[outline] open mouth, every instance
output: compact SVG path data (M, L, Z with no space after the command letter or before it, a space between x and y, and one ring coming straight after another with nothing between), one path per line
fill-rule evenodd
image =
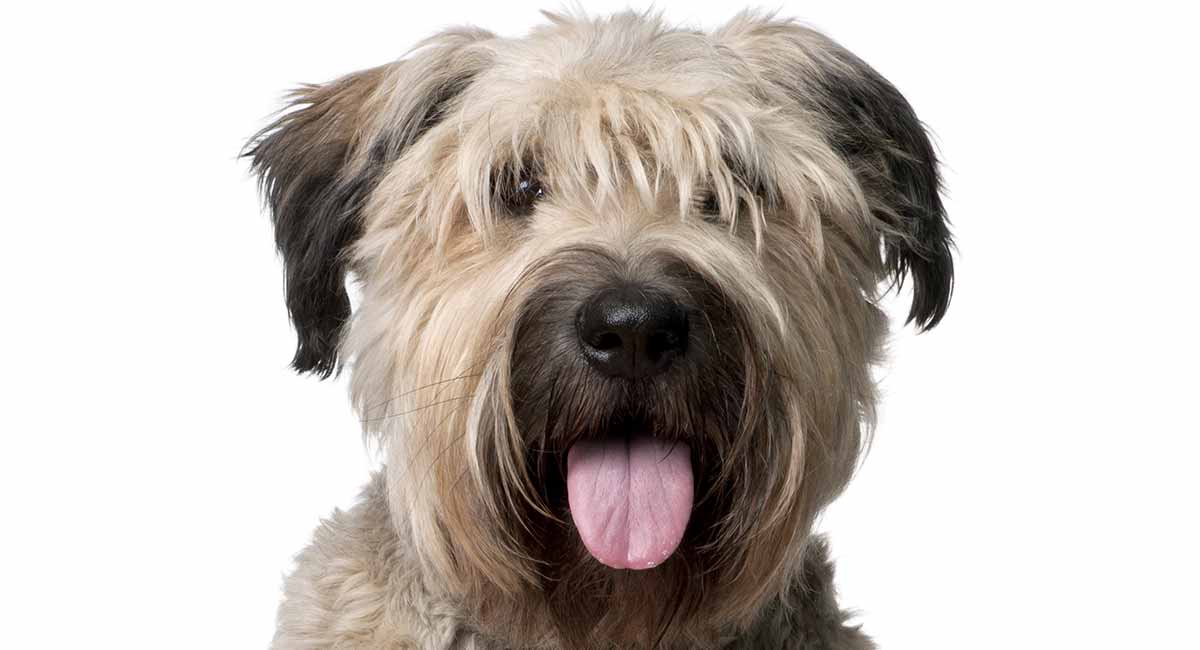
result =
M693 509L693 472L690 447L685 443L655 438L647 426L627 428L623 433L598 439L580 440L570 447L567 459L567 488L570 513L585 547L596 560L612 568L642 570L658 566L674 553L682 539Z

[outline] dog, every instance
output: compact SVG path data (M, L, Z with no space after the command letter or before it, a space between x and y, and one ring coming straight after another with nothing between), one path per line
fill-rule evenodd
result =
M285 268L287 307L298 338L293 368L325 378L348 366L353 404L387 460L353 507L322 523L286 581L273 648L786 648L858 650L874 645L836 604L825 541L812 533L813 521L849 481L873 426L876 392L871 375L889 326L879 301L907 278L914 298L907 319L922 331L936 326L948 309L953 285L953 245L942 203L937 156L922 125L898 90L859 58L820 33L772 14L745 11L711 32L670 26L659 14L629 12L606 17L546 13L547 23L518 39L472 28L452 29L432 37L395 62L294 91L287 108L243 150L261 184ZM360 293L352 310L348 281Z

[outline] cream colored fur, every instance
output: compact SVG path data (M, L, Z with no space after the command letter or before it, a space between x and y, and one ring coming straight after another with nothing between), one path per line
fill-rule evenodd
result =
M289 305L301 336L296 367L326 373L348 358L353 399L368 435L382 443L388 466L365 490L360 504L322 524L286 585L274 648L557 648L584 637L597 648L651 643L612 614L564 619L546 592L553 566L530 545L530 530L567 523L546 496L544 474L528 460L536 439L517 401L522 365L544 362L523 337L525 322L560 286L594 286L612 275L668 285L680 267L719 297L740 337L727 343L744 378L741 426L706 434L716 460L709 468L729 509L704 532L715 550L702 594L673 620L668 609L645 614L663 628L660 646L858 650L872 646L836 606L823 542L810 534L814 518L847 484L872 427L876 394L869 370L878 361L888 324L876 301L889 273L910 271L936 311L914 312L922 324L936 323L950 295L935 166L921 130L877 107L904 100L870 69L828 39L792 22L746 12L711 33L671 27L655 16L627 13L608 18L548 15L549 23L523 38L501 38L480 30L451 30L433 38L397 62L298 92L295 108L264 133L252 155L268 190L289 275ZM515 218L501 199L516 179L536 175L547 195L528 216ZM358 282L362 298L353 316L339 288L346 272ZM611 598L655 599L614 575ZM548 337L544 356L560 353ZM706 195L717 211L702 213Z

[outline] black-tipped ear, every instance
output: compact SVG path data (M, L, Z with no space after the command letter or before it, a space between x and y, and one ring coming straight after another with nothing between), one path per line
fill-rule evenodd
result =
M327 377L339 370L339 344L352 310L345 285L349 250L362 233L364 206L385 170L442 118L447 104L464 90L485 61L481 56L465 52L468 44L491 36L482 31L452 30L427 41L411 58L343 77L327 84L304 86L293 93L285 113L253 138L243 151L259 181L274 222L276 243L285 265L286 305L299 339L292 365L297 371Z
M948 309L953 287L952 241L941 199L938 164L932 144L910 105L894 86L863 61L824 35L795 23L750 12L739 15L719 32L721 37L744 56L771 83L777 84L805 107L827 119L826 132L831 143L847 161L864 189L882 238L885 265L899 286L907 275L912 277L914 297L908 320L927 330L937 325Z
M850 159L870 198L875 217L881 222L886 265L900 286L907 274L913 283L913 301L907 320L924 330L932 329L941 321L950 303L953 287L952 241L940 194L941 183L936 154L926 132L909 103L895 87L869 66L835 44L830 51L838 64L828 68L824 85L829 109L837 116L838 127L834 136L835 145Z
M813 97L823 111L834 119L831 137L838 150L849 159L866 192L882 233L886 266L900 286L907 274L913 281L913 302L907 319L925 331L940 323L949 305L953 288L952 240L940 195L941 182L936 154L928 136L910 104L893 85L863 61L829 39L813 32L812 37L820 46L813 58L818 63Z
M348 171L356 150L367 101L387 72L386 66L347 76L327 84L305 86L292 93L287 111L248 143L244 155L250 158L275 226L275 240L285 266L285 287L287 308L299 340L292 365L299 372L311 372L325 378L338 368L338 348L341 332L350 315L350 302L346 289L346 250L359 236L361 208L374 182L374 170L363 169L352 175Z

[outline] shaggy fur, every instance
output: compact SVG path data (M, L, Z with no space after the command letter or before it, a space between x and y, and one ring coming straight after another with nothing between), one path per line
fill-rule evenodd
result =
M836 606L824 543L810 534L814 519L848 482L872 424L876 393L870 375L887 330L878 287L911 277L914 299L909 319L924 329L939 323L950 300L953 271L934 151L906 100L875 71L826 37L792 22L746 12L711 33L669 27L655 16L628 13L602 19L548 15L549 24L518 40L466 28L441 33L397 62L297 91L289 109L247 147L273 216L287 278L287 304L299 337L294 367L328 377L350 359L352 396L367 431L386 449L386 470L372 480L359 505L324 524L287 583L275 648L399 648L724 647L856 650L872 646ZM698 498L682 544L670 559L650 571L617 571L597 563L583 548L566 509L564 457L575 442L635 427L690 446ZM671 300L693 315L686 356L653 379L619 380L594 372L580 353L574 317L587 298L613 286L630 286ZM353 314L345 284L352 276L363 294Z

